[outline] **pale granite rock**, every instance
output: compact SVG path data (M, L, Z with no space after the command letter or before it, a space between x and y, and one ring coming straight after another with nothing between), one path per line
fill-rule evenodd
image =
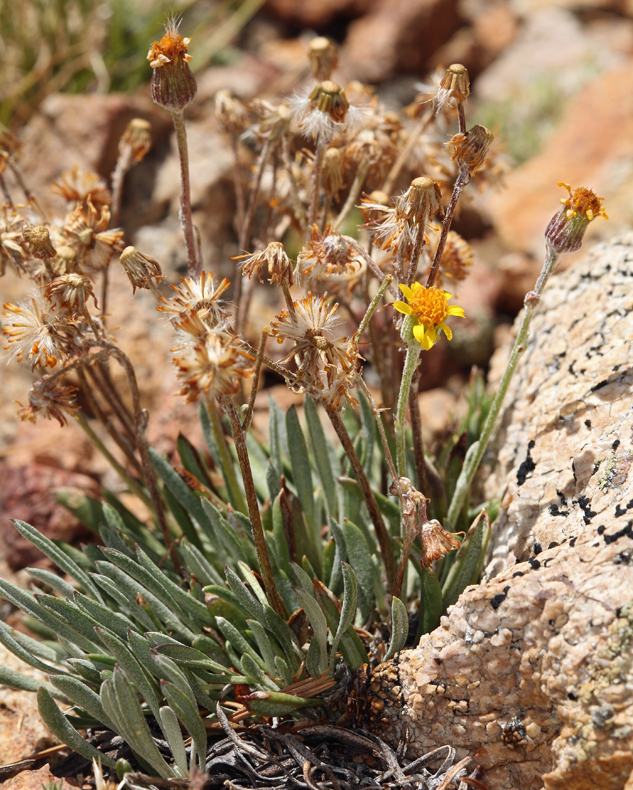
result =
M417 650L404 651L373 673L373 692L389 694L376 728L396 742L406 724L411 730L410 754L419 754L447 742L470 754L487 769L482 781L492 790L519 788L526 790L619 790L633 787L633 640L633 370L631 348L633 333L633 233L594 249L587 259L552 280L534 321L530 342L516 375L491 463L497 493L503 495L502 510L495 529L493 557L485 584L467 588L436 631L423 637Z

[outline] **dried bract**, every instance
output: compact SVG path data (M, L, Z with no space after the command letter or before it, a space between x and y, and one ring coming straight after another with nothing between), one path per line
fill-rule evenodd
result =
M87 267L94 270L101 270L107 267L114 253L122 251L123 247L123 232L118 230L107 230L110 220L110 209L106 206L102 206L99 212L89 197L85 203L78 205L69 217L65 229L67 233L69 245L76 251L78 265Z
M39 367L53 367L67 358L66 347L72 328L68 323L68 312L64 309L57 308L38 294L28 301L17 305L10 303L4 305L6 320L3 327L3 332L8 339L4 348L11 351L20 362L25 356L31 363L32 368Z
M33 383L28 394L29 405L18 410L17 414L22 421L36 422L37 417L43 417L48 420L56 419L62 427L67 425L67 414L71 413L79 408L74 401L74 395L78 388L71 386L62 386L59 377L44 376Z
M90 200L95 209L99 211L104 206L110 206L112 202L112 197L103 180L96 173L81 170L77 165L70 171L63 171L59 181L54 182L50 187L51 191L61 196L68 202L80 203Z
M155 289L156 286L165 279L160 266L156 260L140 252L134 246L127 246L120 255L120 261L133 287L133 296L137 288L142 289Z
M480 125L475 125L463 134L459 133L453 136L446 146L451 151L451 161L457 160L459 167L472 175L484 166L487 154L495 135L486 128Z
M436 282L438 289L442 284L442 278L446 277L458 282L465 280L473 263L473 254L470 245L457 233L452 230L448 233L440 264L440 268Z
M271 242L264 250L245 256L240 256L234 260L242 259L241 267L243 275L247 275L249 279L256 273L261 283L267 280L272 284L276 282L280 283L284 282L291 287L293 283L293 266L281 242Z
M75 273L71 273L60 276L49 283L46 288L46 295L51 302L69 310L71 315L80 314L84 316L88 316L87 300L92 297L96 306L98 307L97 301L93 291L92 283L88 277Z
M434 98L434 105L436 109L436 113L441 111L448 107L454 107L465 102L470 93L470 84L468 72L465 66L461 64L452 64L446 71L440 82L439 87Z
M216 326L230 315L224 303L220 301L220 297L229 288L230 282L225 278L215 287L212 275L202 272L200 278L181 278L181 284L170 286L177 294L170 299L161 296L162 304L158 306L157 310L173 314L177 316L184 311L190 311L198 313L208 326Z

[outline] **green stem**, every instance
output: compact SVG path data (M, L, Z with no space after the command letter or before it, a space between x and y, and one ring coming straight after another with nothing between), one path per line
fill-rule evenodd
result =
M461 473L458 479L447 517L447 530L455 526L465 502L476 472L489 442L502 407L504 399L521 356L526 349L531 321L540 301L541 295L561 255L548 245L544 264L534 289L526 295L524 302L525 307L520 327L504 373L479 439L468 450Z
M387 275L381 284L376 294L371 301L357 331L355 341L355 345L358 346L367 327L387 289L393 281L393 275Z
M356 203L369 169L369 163L363 163L358 168L346 201L339 214L332 226L332 230L337 231L342 225Z
M235 508L246 515L248 512L248 507L239 485L233 464L233 459L228 448L217 407L214 400L210 398L208 401L208 410L213 434L215 441L222 463L222 472L225 479L229 494L230 499Z
M406 454L406 412L412 380L418 363L421 351L421 345L413 336L414 319L407 315L404 319L401 332L401 336L407 345L407 350L401 382L395 423L396 441L396 463L399 476L407 477Z

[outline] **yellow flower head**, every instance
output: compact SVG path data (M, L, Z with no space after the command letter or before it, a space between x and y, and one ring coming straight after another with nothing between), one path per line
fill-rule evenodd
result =
M434 345L438 338L437 331L438 327L443 330L448 340L452 340L452 331L444 322L448 316L465 317L463 308L456 306L449 306L448 302L453 296L449 293L432 286L427 288L416 282L410 288L404 284L399 286L410 304L398 300L394 304L395 309L404 314L412 316L417 322L413 329L413 336L427 351Z

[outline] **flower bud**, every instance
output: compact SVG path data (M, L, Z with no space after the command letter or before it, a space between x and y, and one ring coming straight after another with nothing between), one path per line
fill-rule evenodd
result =
M584 234L591 221L599 216L609 219L599 198L590 188L580 187L572 191L570 185L560 181L557 185L565 187L569 193L569 198L562 198L560 202L563 206L550 222L545 233L545 239L549 246L559 253L569 253L577 251L581 247Z
M44 225L38 225L25 228L22 233L23 237L28 244L31 252L35 257L42 258L49 258L56 255L56 251L51 241L48 228Z
M465 170L471 175L482 168L494 136L485 126L475 125L465 133L459 133L453 136L446 146L453 149L451 156L451 161L457 161L461 169Z
M440 87L437 98L437 102L444 105L449 104L452 106L463 103L468 97L470 92L470 85L468 72L465 66L461 64L452 64L447 70L440 83ZM439 99L442 94L443 100Z
M310 43L308 52L310 60L312 74L315 79L319 81L328 80L338 64L338 50L335 44L327 38L323 37L316 37Z
M345 90L336 83L326 80L315 87L309 97L319 111L329 116L335 122L344 122L349 108L349 103L345 95Z
M151 92L154 102L170 111L182 111L195 97L197 90L196 81L188 65L192 57L186 52L190 39L181 37L173 25L169 25L163 38L158 42L154 42L148 53L148 59L153 70L151 85Z
M413 180L409 189L397 199L396 208L397 214L403 218L427 222L429 217L441 210L441 189L429 176L421 176Z

